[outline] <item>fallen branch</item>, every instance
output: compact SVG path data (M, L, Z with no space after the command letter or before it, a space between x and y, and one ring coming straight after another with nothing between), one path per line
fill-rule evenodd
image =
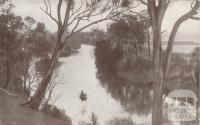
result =
M2 88L0 88L0 90L7 94L11 96L20 97L19 95L14 95L16 94L11 93L6 90Z

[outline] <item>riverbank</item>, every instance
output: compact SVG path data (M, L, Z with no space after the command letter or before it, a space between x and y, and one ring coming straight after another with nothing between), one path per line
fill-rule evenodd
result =
M0 90L0 125L65 125L65 123L63 121L47 116L43 113L36 111L30 109L25 107L20 107L19 104L21 104L25 102L25 100L23 97L15 95L6 91L3 91L1 88Z

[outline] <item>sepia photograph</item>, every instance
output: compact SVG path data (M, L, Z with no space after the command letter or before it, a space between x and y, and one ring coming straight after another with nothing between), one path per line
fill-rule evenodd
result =
M200 0L0 0L0 125L200 125Z

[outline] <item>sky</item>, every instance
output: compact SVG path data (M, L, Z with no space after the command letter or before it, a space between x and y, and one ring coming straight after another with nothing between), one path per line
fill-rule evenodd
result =
M41 11L40 7L44 6L43 1L44 0L12 0L16 7L15 10L16 14L23 16L21 17L31 16L35 18L38 22L45 22L47 29L52 32L55 32L57 28L55 22L54 22L46 15ZM175 22L180 16L189 11L190 7L190 2L182 1L178 1L180 2L175 2L169 6L166 12L162 25L162 29L163 31L167 30L167 31L164 35L165 37L169 36L170 32L171 29ZM200 21L199 21L190 20L186 21L180 26L176 39L179 40L183 40L200 41ZM90 29L94 28L99 28L105 30L107 25L108 24L104 22L89 28ZM50 0L52 4L52 8L55 9L56 9L57 1L59 0ZM55 12L57 11L52 11Z

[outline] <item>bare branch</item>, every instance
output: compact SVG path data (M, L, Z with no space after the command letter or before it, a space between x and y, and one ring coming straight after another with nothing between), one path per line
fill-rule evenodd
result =
M78 19L76 24L73 29L72 28L71 34L74 33L74 32L77 28L81 20L82 19Z
M51 15L51 4L49 0L47 0L47 1L49 8L49 12Z
M161 20L159 21L161 24L166 11L169 4L167 1L168 0L161 0L160 3L159 7L158 8L157 6L158 10L159 15L160 15L158 20ZM161 25L160 23L159 25Z
M166 30L165 30L160 33L162 34L166 32L168 31Z
M58 22L59 27L62 26L61 13L61 8L63 0L59 0L57 7L57 10Z
M194 6L190 11L179 18L175 23L171 32L168 43L166 51L166 57L164 62L165 64L163 68L164 68L164 76L166 76L168 72L170 62L172 53L174 40L179 27L182 23L188 19L192 18L194 14L195 16L196 12L200 7L200 2L198 1L197 0Z
M70 8L71 10L73 0L68 0L67 5L66 12L65 13L64 22L63 29L67 29L70 15Z
M73 12L72 13L69 18L70 18L76 14L76 13L80 11L83 6L83 4L84 0L81 0L81 2L80 7L79 7Z
M46 0L44 0L44 3L46 7L46 12L48 12L48 6Z
M191 80L192 82L193 87L196 88L197 88L197 85L194 77L193 76L192 71L189 71Z
M75 14L73 19L70 19L71 18L73 17L71 16L68 18L71 20L69 23L70 26L74 21L82 16L82 17L88 15L88 14L91 10L92 7L88 7L88 8L81 12L76 15L75 17ZM86 15L86 13L87 13L87 14Z
M192 9L195 2L195 0L192 0L191 7Z
M47 15L55 22L58 24L58 20L57 22L56 18L55 18L51 15L52 14L48 12L48 9L46 9L46 11L41 7L39 8Z
M75 30L76 33L81 31L90 26L94 24L96 24L103 21L107 20L112 19L117 16L121 14L119 12L118 14L112 16L111 17L109 13L105 18L104 18L93 22L88 24L89 25L84 26L76 31Z
M200 17L191 17L191 19L196 20L200 20Z
M143 0L137 0L140 2L145 5L148 5L146 4L148 3Z

